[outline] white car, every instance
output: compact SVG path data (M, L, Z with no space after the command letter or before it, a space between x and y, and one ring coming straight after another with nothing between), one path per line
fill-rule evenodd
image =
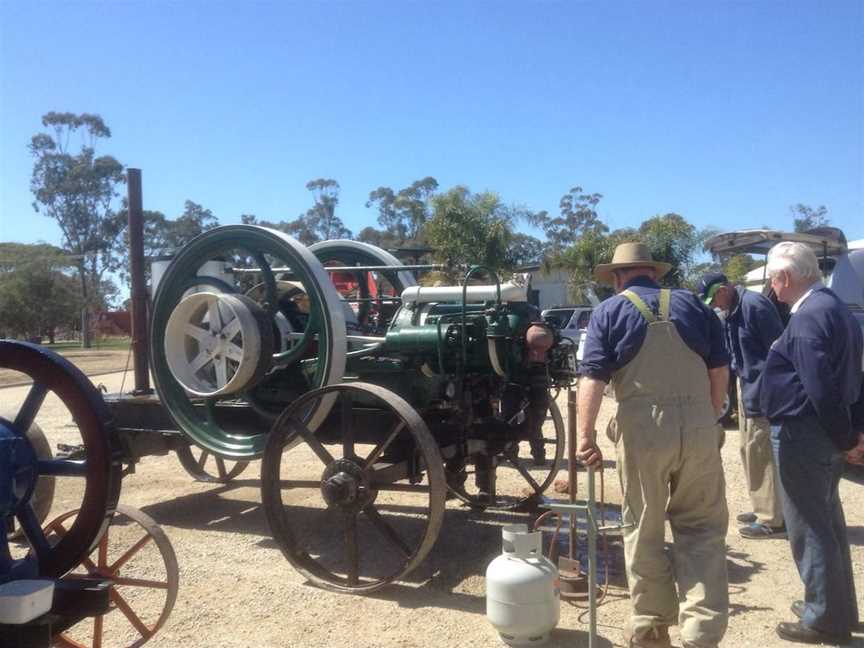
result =
M547 309L542 311L541 315L544 321L550 324L559 330L562 336L571 339L578 349L581 334L587 327L593 310L593 306L580 305L578 306L564 306Z

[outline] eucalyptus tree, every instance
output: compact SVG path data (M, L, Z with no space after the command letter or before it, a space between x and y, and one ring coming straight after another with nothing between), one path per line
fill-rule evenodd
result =
M112 210L112 205L125 178L122 164L110 155L96 155L96 144L111 137L111 131L99 115L50 112L42 116L42 125L51 131L38 133L32 137L29 146L34 162L31 178L34 209L55 220L62 233L64 251L77 262L82 302L82 342L85 347L90 347L89 323L90 314L98 299L105 273L117 266L115 242L124 227Z

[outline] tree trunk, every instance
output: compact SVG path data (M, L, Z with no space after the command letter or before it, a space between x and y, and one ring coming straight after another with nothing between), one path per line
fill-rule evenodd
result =
M82 260L79 266L79 274L81 281L82 295L83 303L81 311L81 336L82 348L89 349L92 345L90 329L90 317L89 298L86 275L84 268L84 261Z

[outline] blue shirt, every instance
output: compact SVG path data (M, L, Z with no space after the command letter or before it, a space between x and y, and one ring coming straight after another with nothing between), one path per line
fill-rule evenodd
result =
M589 324L585 341L583 358L579 366L581 374L608 382L614 372L628 364L638 353L645 339L648 323L636 307L625 297L616 295L603 302L594 311ZM715 313L690 292L685 290L672 290L669 317L685 344L705 361L707 368L715 368L729 364L729 356L725 347L722 325ZM656 313L659 307L659 285L647 277L638 276L624 286L635 293Z
M855 446L857 440L851 418L851 409L862 394L862 349L864 345L861 328L845 304L829 288L819 287L811 293L792 316L784 333L771 347L764 367L761 389L761 409L773 424L790 418L814 416L839 449L847 450Z
M760 379L771 344L784 332L783 323L775 306L770 300L760 294L742 287L737 287L738 303L726 319L726 330L729 351L732 355L734 368L741 381L742 389L742 399L746 415L750 417L761 416L759 397Z

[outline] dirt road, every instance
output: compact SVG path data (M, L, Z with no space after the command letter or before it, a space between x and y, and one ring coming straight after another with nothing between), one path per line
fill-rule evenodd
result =
M181 586L176 606L165 628L147 645L156 648L195 647L335 647L339 646L412 647L497 646L497 635L485 619L484 574L487 564L500 552L500 525L522 519L517 515L478 514L450 501L442 532L430 556L406 581L370 596L337 595L313 587L288 565L272 541L260 506L257 461L230 487L196 483L185 473L174 456L146 458L123 483L121 502L143 509L163 526L174 546L180 564ZM732 523L727 538L731 604L730 628L723 646L761 648L786 645L777 638L773 629L778 621L790 619L789 604L803 593L785 540L742 541ZM844 481L841 492L845 505L859 597L864 594L864 488ZM614 587L599 613L600 646L622 646L621 629L629 611L626 591ZM729 431L723 453L731 516L748 509L735 431ZM556 647L587 646L587 619L578 608L562 605L561 621L549 645ZM57 403L49 399L38 420L55 440L68 433L65 416ZM0 407L11 407L24 396L25 387L0 389ZM620 501L614 469L606 469L607 500L614 505ZM61 513L77 495L69 489L57 499L52 515ZM94 379L113 391L120 387L121 373ZM599 430L614 410L614 402L605 402ZM134 631L112 630L113 639L134 637ZM614 450L602 439L607 458L614 459ZM851 645L864 646L860 633Z

